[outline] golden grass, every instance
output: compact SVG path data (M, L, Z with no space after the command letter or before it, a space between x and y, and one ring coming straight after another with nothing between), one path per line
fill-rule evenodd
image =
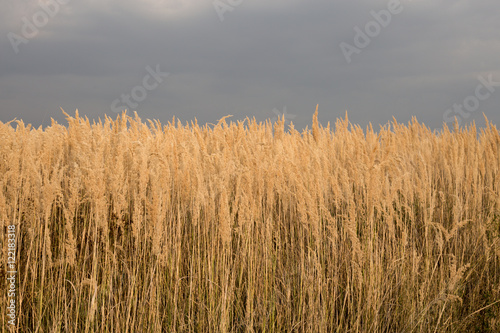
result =
M18 225L18 330L24 332L500 332L500 133L490 122L478 134L475 125L436 133L414 120L407 125L391 122L377 132L350 125L347 118L336 121L335 130L318 125L316 109L311 130L285 132L283 118L274 124L248 120L228 124L224 118L212 127L172 121L163 127L158 121L146 123L125 114L92 124L85 118L68 116L68 128L54 122L44 130L31 128L18 120L16 130L8 123L0 123L0 222L4 232L9 224ZM2 291L0 313L6 332L6 294ZM2 260L0 290L5 290L5 260ZM1 251L6 251L6 231L0 235Z

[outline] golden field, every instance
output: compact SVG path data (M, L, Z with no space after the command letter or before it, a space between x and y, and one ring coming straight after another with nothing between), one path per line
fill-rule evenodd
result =
M365 130L339 118L333 128L320 126L315 112L311 130L285 130L283 118L273 124L249 120L227 123L225 117L212 126L192 124L148 122L124 114L93 124L76 114L65 127L53 121L47 129L34 129L18 120L16 129L9 123L0 123L0 214L2 251L6 254L6 226L17 225L17 330L26 332L500 332L500 132L490 123L478 131L474 125L435 132L414 120L406 125L392 121L376 132L370 127ZM2 332L7 332L5 260L1 260L0 273Z

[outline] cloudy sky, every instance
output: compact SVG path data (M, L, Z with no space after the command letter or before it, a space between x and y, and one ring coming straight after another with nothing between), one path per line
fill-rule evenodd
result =
M310 124L315 107L319 103L319 120L325 126L348 113L350 121L364 127L370 123L377 127L395 119L406 124L413 116L436 130L456 116L463 126L473 120L479 125L484 124L483 112L493 123L500 124L500 2L496 0L394 0L387 1L283 0L86 0L0 0L0 121L5 122L17 117L37 127L50 125L51 118L66 124L61 108L72 115L76 110L92 119L104 118L105 114L114 118L120 109L136 110L142 119L159 119L163 124L175 117L185 122L197 118L199 123L213 123L225 115L232 114L232 121L250 117L262 121L284 114L299 130Z

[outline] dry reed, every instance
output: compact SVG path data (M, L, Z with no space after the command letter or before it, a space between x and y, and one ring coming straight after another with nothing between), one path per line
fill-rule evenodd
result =
M86 118L68 116L68 127L53 123L45 129L34 129L18 120L15 130L11 123L0 123L0 222L4 232L9 224L18 225L18 331L29 332L464 332L500 331L500 133L490 122L478 133L474 125L434 132L414 119L407 125L391 122L375 133L370 126L365 132L345 119L336 121L335 130L320 125L316 108L311 131L284 130L284 118L273 124L248 119L228 124L224 117L217 125L200 127L196 122L184 125L174 119L165 126L125 114L93 124ZM4 332L8 330L6 322L6 293L2 293L0 311ZM0 290L5 290L5 259L1 262ZM6 231L0 235L1 251L6 252Z

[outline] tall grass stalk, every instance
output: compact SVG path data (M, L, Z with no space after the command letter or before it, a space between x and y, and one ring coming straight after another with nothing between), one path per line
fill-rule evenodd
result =
M10 123L0 123L0 221L3 231L11 224L18 226L18 331L27 332L500 332L500 133L489 121L478 133L475 124L434 132L414 119L406 125L393 121L375 132L371 126L364 130L340 118L333 128L320 126L316 109L311 130L285 130L283 121L260 123L250 119L228 123L224 117L217 125L200 127L196 122L184 125L175 118L166 125L124 114L91 124L87 118L68 116L68 127L54 122L45 129L34 129L18 120L15 130ZM4 291L0 297L3 333L8 331ZM0 265L0 290L6 290L5 259ZM1 249L6 253L6 231L0 234Z

